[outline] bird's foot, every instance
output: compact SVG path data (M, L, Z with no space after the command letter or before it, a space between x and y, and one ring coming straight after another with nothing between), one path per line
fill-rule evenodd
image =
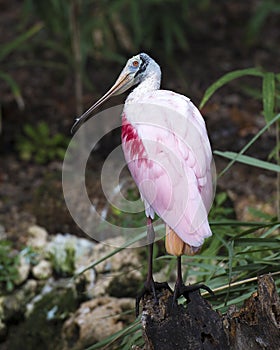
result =
M207 286L203 284L198 284L185 286L183 282L179 282L177 281L175 285L173 296L173 305L175 304L177 300L180 296L184 296L188 303L190 301L189 294L193 292L197 291L201 289L205 290L210 294L213 296L214 296L214 292Z
M161 291L159 290L167 289L172 292L172 291L167 282L163 282L159 283L160 282L156 282L152 279L148 279L144 284L144 286L140 293L136 296L136 305L135 309L136 313L136 317L138 317L139 313L140 302L144 297L147 294L152 294L154 298L155 303L158 303L158 297L156 291Z

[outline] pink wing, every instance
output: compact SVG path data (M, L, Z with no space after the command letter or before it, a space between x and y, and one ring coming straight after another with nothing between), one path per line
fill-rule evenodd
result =
M122 132L123 148L126 160L131 173L138 187L145 205L146 215L153 218L155 212L178 234L183 241L195 247L201 246L205 238L211 235L207 217L213 198L213 186L211 165L212 161L212 154L204 121L200 113L188 98L170 91L158 90L144 96L140 103L135 101L126 103L123 114L123 127Z

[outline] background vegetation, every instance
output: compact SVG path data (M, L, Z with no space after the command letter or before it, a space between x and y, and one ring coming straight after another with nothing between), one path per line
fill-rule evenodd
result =
M161 64L164 74L163 79L165 87L187 94L192 94L195 101L205 112L218 165L218 185L231 176L239 163L247 165L248 181L255 168L276 180L270 194L263 193L263 202L269 202L273 209L270 213L253 205L248 207L250 219L239 219L235 209L240 199L238 189L233 197L225 184L218 192L209 217L214 236L207 241L201 254L195 257L183 257L185 279L191 278L208 285L215 293L215 299L205 295L217 309L223 312L232 304L239 306L256 289L256 276L266 273L273 273L279 290L280 242L279 237L280 219L280 160L279 123L280 76L277 58L279 54L279 36L277 24L279 20L280 6L277 0L238 2L195 1L147 0L139 2L124 0L105 1L81 0L49 0L43 1L25 0L20 4L14 0L15 10L11 11L18 20L16 27L12 30L8 15L3 19L0 49L0 126L2 131L0 149L3 162L2 178L15 176L17 182L22 182L22 177L12 172L17 163L16 169L36 169L41 182L45 172L54 172L54 162L61 163L69 140L69 131L75 114L79 115L95 96L99 96L113 81L128 57L140 51L151 53ZM25 248L14 233L15 220L5 221L17 198L7 199L11 194L2 190L0 219L7 228L8 239L0 243L0 282L8 291L13 289L17 276L18 256L13 255L13 245ZM257 127L243 137L247 125L242 120L242 133L232 136L229 124L223 124L223 100L233 96L239 101L239 110L247 110L258 119ZM133 344L142 345L139 319L134 324L88 349L107 348L130 349ZM160 265L169 265L169 273L175 266L174 258L165 254L159 245L155 255L156 262ZM129 222L125 214L112 211L113 220L120 223ZM115 145L109 144L101 146L101 157ZM57 221L57 207L53 204L53 212L49 212L50 217ZM210 108L215 109L216 119L212 122L208 115L214 115ZM218 138L230 140L226 145L218 142ZM215 140L215 133L220 128L224 130L219 135ZM63 226L64 215L60 215L59 226ZM89 268L97 265L102 261L94 261ZM114 250L102 260L120 251ZM26 209L17 202L20 211ZM51 185L42 184L50 191ZM26 198L21 198L20 203L25 202ZM238 17L241 11L244 18ZM60 172L59 166L55 171Z

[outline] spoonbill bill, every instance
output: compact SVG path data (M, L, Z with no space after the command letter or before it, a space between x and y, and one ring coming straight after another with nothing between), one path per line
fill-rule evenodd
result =
M147 220L147 234L149 250L148 271L147 278L143 290L137 299L137 308L139 308L139 302L146 292L151 292L157 301L157 290L163 288L166 284L155 282L153 278L153 244L155 237L153 226L153 221L155 213L164 221L166 228L165 246L168 253L177 256L177 278L173 294L174 301L181 295L185 296L190 291L201 288L210 289L203 285L186 286L183 282L181 267L181 258L182 254L193 255L199 252L205 239L212 234L208 221L208 215L213 199L212 153L204 120L199 111L189 98L174 92L160 89L161 77L161 70L158 64L148 55L143 52L129 59L113 86L94 104L76 120L72 128L73 133L81 123L91 116L93 111L111 97L122 93L133 88L126 99L122 115L122 146L126 162L144 203Z

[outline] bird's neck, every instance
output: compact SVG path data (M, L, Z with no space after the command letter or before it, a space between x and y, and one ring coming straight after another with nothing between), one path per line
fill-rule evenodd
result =
M150 92L157 90L160 88L161 77L156 74L154 74L147 77L136 87L134 89L128 96L126 100L126 103L131 103L135 102L139 100L145 95Z

